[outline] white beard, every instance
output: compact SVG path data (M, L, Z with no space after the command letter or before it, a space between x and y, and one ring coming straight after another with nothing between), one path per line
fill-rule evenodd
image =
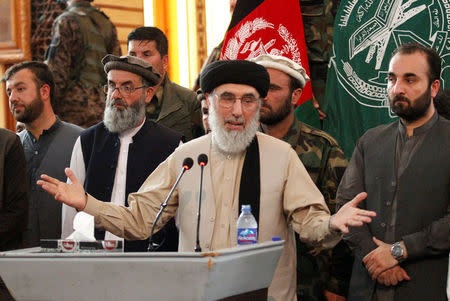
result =
M103 121L106 127L110 132L117 133L121 133L129 129L136 127L143 119L145 115L145 97L142 97L139 102L127 107L123 110L119 110L112 106L112 101L107 99L106 102Z
M214 108L213 101L210 102L209 114L208 119L211 130L212 136L212 146L216 148L219 151L226 154L237 154L243 152L249 145L255 136L258 129L259 123L259 105L252 119L245 126L244 130L240 131L234 130L227 131L223 124L219 119L218 115Z

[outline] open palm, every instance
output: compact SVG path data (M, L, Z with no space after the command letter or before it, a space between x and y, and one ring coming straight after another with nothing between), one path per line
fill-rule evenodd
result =
M333 215L330 221L330 226L335 230L339 230L344 233L348 233L349 231L348 227L352 227L361 226L365 223L371 223L371 217L375 217L376 213L372 211L364 210L357 207L359 203L363 201L367 196L367 192L363 192L358 194L355 198L343 205L337 213Z
M41 180L37 180L37 184L41 186L45 191L54 196L55 200L61 202L78 210L83 210L86 205L86 195L83 187L81 183L79 182L70 168L66 168L65 173L72 183L70 184L65 183L58 180L45 174L41 175Z

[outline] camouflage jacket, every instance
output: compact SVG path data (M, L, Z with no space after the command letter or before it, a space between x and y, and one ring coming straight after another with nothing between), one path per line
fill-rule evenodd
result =
M39 61L44 61L46 50L50 44L52 36L51 37L52 26L55 19L65 11L66 5L65 1L57 0L49 1L31 0L31 39L30 43L31 43L32 60Z
M328 62L333 40L333 29L334 21L340 1L341 0L300 0L300 7L304 26L305 40L307 47L307 53L309 62Z
M325 132L312 127L295 119L294 122L287 134L282 139L289 143L296 152L314 182L324 196L326 202L332 213L335 212L336 200L336 194L339 183L348 163L346 157L334 138Z
M327 67L332 46L333 40L333 27L340 0L299 0L302 16L304 28L306 46L310 72L311 84L314 96L320 105L323 105L326 89ZM318 116L314 116L314 120L317 124L321 124ZM311 119L306 119L304 115L300 113L302 120L307 120L311 121ZM316 115L317 114L316 109L314 109Z
M88 127L97 123L102 120L104 107L104 96L101 86L103 83L99 82L95 84L85 85L81 80L87 77L82 74L84 63L86 59L84 55L91 45L87 45L84 40L86 36L83 33L82 26L78 15L85 16L92 16L89 14L95 13L95 17L90 18L94 25L102 21L102 27L97 30L103 37L104 49L106 50L103 56L109 53L116 55L120 55L120 46L117 36L116 28L102 12L90 6L90 2L86 2L72 3L54 22L52 32L52 41L46 53L46 61L53 73L55 81L55 94L53 106L55 112L61 119L84 127ZM70 11L71 8L76 8L77 14ZM96 70L103 70L100 59L98 62L101 67ZM89 63L96 64L97 59L93 62ZM105 77L103 72L100 77ZM86 11L85 15L82 11Z
M336 209L336 194L338 186L348 163L346 157L334 138L322 131L300 122L296 118L290 129L283 139L293 147L312 179L323 195L330 210L333 214ZM333 250L325 250L313 249L302 243L297 235L297 293L299 300L325 300L322 291L326 290L345 297L347 294L351 271L352 263L351 253L347 246L341 241Z

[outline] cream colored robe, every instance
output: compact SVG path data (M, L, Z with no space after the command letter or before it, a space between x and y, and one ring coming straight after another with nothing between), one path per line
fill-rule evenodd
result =
M240 175L245 154L230 156L220 154L211 147L211 133L181 146L149 176L138 192L129 195L130 209L95 200L90 195L84 211L95 216L96 227L102 227L116 235L129 239L143 239L149 236L153 221L160 207L179 174L184 158L193 157L195 164L182 178L156 228L158 228L171 217L176 214L180 233L179 251L193 251L195 247L200 169L196 162L199 154L204 153L208 155L210 162L204 169L200 231L200 244L203 251L211 251L226 247L233 247L236 243L236 224L238 213ZM282 141L261 133L257 133L260 153L261 189L259 227L258 238L259 242L269 241L275 236L281 236L286 242L273 279L269 289L269 296L281 301L296 300L296 253L294 237L292 229L300 233L301 239L313 244L320 244L326 247L332 247L339 241L340 235L329 231L329 211L321 194L312 181L298 157L290 145ZM230 172L231 177L216 176L224 172ZM228 212L224 209L232 197ZM224 185L228 185L231 189L220 189ZM230 187L227 180L233 183Z

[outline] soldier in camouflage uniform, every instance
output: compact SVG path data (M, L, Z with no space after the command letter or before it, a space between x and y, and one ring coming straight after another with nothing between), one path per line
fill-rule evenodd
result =
M46 61L54 75L56 87L56 102L54 108L55 112L61 119L84 127L88 127L102 121L104 106L104 95L102 91L102 86L107 80L100 60L107 54L120 55L120 46L117 37L116 29L107 16L97 8L92 6L88 0L72 0L65 12L58 17L53 24L52 41L46 53Z
M300 122L294 117L294 123L282 140L292 145L312 179L323 195L331 213L336 213L336 191L348 162L343 152L333 137L322 131ZM341 296L347 295L353 260L350 251L342 240L333 250L313 250L297 238L297 260L300 264L297 267L298 276L297 281L297 292L298 300L307 301L327 300L325 291Z
M325 95L327 68L328 63L333 41L333 30L334 20L341 0L299 0L303 20L303 24L305 35L305 40L307 48L307 53L310 70L311 84L316 103L314 105L317 110L323 103ZM307 102L296 109L295 113L298 118L307 122L312 120L310 116L306 116L306 111L301 106L311 106L311 103ZM315 109L315 114L318 122L312 124L321 126L318 120L319 116L324 119L325 115L320 111L318 115Z
M331 213L336 213L336 192L341 178L348 163L344 154L334 138L322 131L300 122L295 118L293 110L302 92L302 88L309 79L303 67L284 57L269 55L262 55L252 60L267 68L270 76L270 85L267 97L263 100L260 113L261 131L287 142L293 147L312 179L323 195ZM297 295L299 300L305 301L328 300L344 300L347 294L352 264L351 252L342 241L332 250L313 249L301 242L297 234Z

